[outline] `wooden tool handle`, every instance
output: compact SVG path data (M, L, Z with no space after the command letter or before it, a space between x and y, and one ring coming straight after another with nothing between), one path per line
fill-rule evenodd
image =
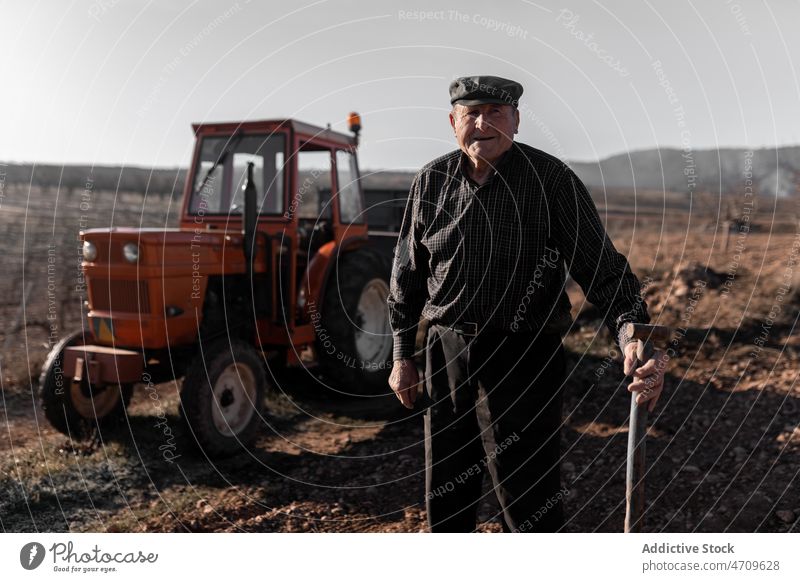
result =
M626 486L626 514L624 528L625 533L640 532L643 524L645 500L645 485L644 478L646 470L645 461L645 441L647 432L648 410L648 403L636 404L637 393L631 393L631 401L627 457ZM630 382L634 380L633 372L652 357L654 350L652 344L648 341L637 340L636 359L633 364L629 378Z

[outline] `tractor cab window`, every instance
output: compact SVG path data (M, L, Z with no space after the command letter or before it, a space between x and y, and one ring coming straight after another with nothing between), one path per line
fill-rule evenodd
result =
M193 191L189 209L190 214L227 214L239 215L243 213L243 189L246 183L248 162L253 164L259 214L273 215L284 214L284 136L280 134L238 137L224 136L203 138L193 185ZM214 168L209 176L208 171Z
M290 211L296 213L298 221L298 249L310 258L324 244L334 238L332 196L332 152L327 149L306 149L302 147L297 153L297 182Z
M347 224L364 222L364 216L356 157L350 152L342 150L337 150L336 157L337 180L341 223Z
M332 216L331 185L331 175L332 171L331 154L329 150L309 151L301 150L297 153L298 177L294 201L299 219L330 221Z

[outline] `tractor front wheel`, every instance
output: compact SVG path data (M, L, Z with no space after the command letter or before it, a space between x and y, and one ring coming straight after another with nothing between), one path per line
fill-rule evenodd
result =
M187 369L181 393L181 413L190 433L200 448L210 457L229 457L248 447L256 435L261 421L267 380L261 356L254 348L242 342L234 341L204 345Z
M83 331L79 330L60 340L52 349L45 360L40 377L39 388L40 400L46 418L56 430L76 440L85 439L104 429L114 428L124 417L126 407L130 401L133 389L131 384L98 386L91 385L86 377L79 383L73 382L72 371L63 370L64 351L67 347L81 345L91 341L91 337L85 336Z

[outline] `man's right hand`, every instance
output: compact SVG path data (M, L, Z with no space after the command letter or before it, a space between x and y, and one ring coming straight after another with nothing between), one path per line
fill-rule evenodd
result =
M419 376L416 365L413 359L403 359L394 361L392 371L389 378L389 384L393 391L404 406L409 409L413 409L419 383Z

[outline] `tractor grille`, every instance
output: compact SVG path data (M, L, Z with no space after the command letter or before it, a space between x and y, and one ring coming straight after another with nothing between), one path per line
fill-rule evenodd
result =
M91 291L91 309L102 311L144 313L149 312L149 293L147 281L113 280L93 280L90 287Z

